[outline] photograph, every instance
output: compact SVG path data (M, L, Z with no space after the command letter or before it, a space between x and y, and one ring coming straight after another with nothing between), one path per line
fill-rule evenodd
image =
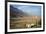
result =
M41 27L41 6L36 6L24 5L10 5L10 29L14 29L18 28L16 29L23 28L37 28Z
M7 14L8 12L7 17L8 15L7 21L8 19L7 24L8 24L7 27L8 32L12 32L21 31L28 31L39 30L43 30L43 4L38 4L28 3L24 3L12 2L8 2L7 5Z

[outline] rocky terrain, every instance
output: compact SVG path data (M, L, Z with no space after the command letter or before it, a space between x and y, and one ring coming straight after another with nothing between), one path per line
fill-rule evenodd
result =
M23 11L13 7L14 6L10 6L10 28L13 29L26 28L37 28L41 27L41 21L40 18L41 20L40 16L28 16L28 14L23 12Z

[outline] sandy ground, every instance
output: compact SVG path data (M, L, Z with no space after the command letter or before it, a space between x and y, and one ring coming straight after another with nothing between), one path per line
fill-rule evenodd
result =
M29 17L23 17L15 18L11 18L10 23L10 28L12 29L14 29L17 28L15 29L20 28L31 28L31 26L33 26L38 25L38 21L41 19L38 17L33 17L27 16Z

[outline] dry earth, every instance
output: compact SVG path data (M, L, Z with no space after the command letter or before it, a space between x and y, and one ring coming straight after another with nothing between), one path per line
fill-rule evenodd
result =
M34 16L25 16L23 17L15 18L11 18L10 21L10 27L11 29L15 29L16 27L16 29L21 28L31 28L31 26L38 25L39 20L40 22L40 17Z

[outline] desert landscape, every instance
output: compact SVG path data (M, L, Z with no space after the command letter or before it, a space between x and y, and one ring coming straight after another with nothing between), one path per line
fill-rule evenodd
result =
M38 21L40 21L40 17L35 18L37 17L35 16L29 17L28 15L28 17L24 17L16 18L11 19L11 24L10 22L11 26L10 24L12 30L13 27L13 29L16 28L38 28L42 26L38 23L42 23Z
M10 6L10 29L23 29L23 28L40 28L41 27L41 16L37 16L35 13L32 16L30 12L32 12L32 11L29 12L29 11L28 11L29 9L27 11L23 11L23 9L22 10L15 7L13 6L12 5ZM25 10L26 8L24 10ZM26 6L25 6L26 7ZM36 9L37 9L37 8ZM35 10L34 10L35 11ZM34 15L35 14L35 15Z

